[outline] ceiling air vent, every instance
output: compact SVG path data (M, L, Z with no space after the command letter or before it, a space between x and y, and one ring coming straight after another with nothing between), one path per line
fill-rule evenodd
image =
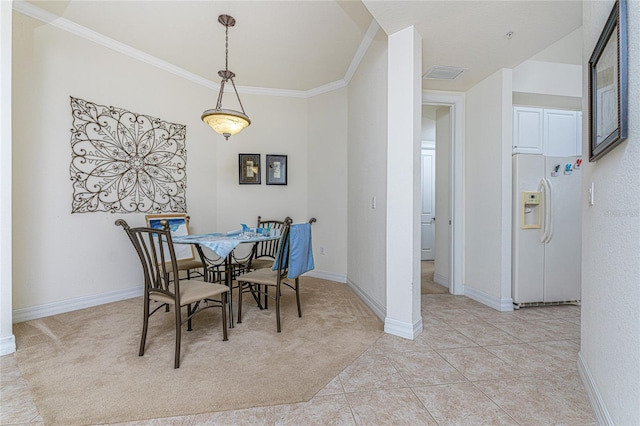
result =
M462 74L468 68L464 68L449 66L433 66L423 75L423 79L451 80L454 80Z

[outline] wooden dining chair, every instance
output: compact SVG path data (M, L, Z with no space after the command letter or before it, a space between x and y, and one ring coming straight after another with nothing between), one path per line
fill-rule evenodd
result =
M226 307L229 288L224 285L206 282L196 279L190 280L188 284L181 286L181 280L169 278L178 276L178 265L168 221L162 220L162 229L142 227L132 228L123 219L118 219L115 224L124 228L138 255L142 266L144 278L143 314L143 325L139 353L139 357L144 355L149 319L156 312L163 307L174 306L175 318L175 341L174 368L180 368L180 350L182 325L186 322L188 331L192 331L192 317L209 308L221 308L221 317L223 337L223 341L227 340L227 326ZM182 310L186 306L186 317L182 318Z
M242 299L243 293L250 293L259 300L262 296L266 300L270 298L275 301L276 309L277 332L281 332L281 322L280 307L283 288L289 288L295 292L298 313L298 317L302 317L300 297L299 275L313 268L311 245L310 225L315 222L315 218L310 219L308 223L296 225L292 225L290 218L286 218L282 230L281 237L278 241L278 247L275 260L271 268L258 269L244 274L238 278L238 324L242 323ZM300 244L291 239L292 226L305 228L303 232L308 232L307 238L307 245L304 259L300 259ZM291 261L293 252L297 258L296 262L305 263L294 265ZM274 288L273 293L269 293L270 286ZM298 272L291 274L292 267Z

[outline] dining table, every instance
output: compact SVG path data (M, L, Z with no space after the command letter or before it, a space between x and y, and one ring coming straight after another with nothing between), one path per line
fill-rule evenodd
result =
M240 244L253 243L254 247L249 254L243 260L247 261L247 266L255 248L255 244L263 241L276 240L280 238L280 234L262 234L255 232L232 231L225 233L218 232L203 234L194 234L172 237L173 244L191 244L195 246L200 256L204 266L204 271L205 281L215 282L219 282L223 280L230 290L229 299L229 327L234 328L233 313L233 280L235 276L233 256L234 251ZM219 258L214 260L203 252L202 247L206 247L215 253Z

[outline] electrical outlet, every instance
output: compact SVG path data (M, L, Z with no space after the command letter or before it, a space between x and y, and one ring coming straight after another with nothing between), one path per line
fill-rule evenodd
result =
M324 247L320 247L320 253L321 255L325 255L325 249Z

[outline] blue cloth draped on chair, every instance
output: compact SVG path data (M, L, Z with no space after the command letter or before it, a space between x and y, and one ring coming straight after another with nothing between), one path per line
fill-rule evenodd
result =
M284 242L284 250L289 250L288 271L288 278L295 278L315 268L312 248L311 223L303 223L301 224L295 224L291 225L288 240ZM278 270L278 262L276 257L272 270Z

